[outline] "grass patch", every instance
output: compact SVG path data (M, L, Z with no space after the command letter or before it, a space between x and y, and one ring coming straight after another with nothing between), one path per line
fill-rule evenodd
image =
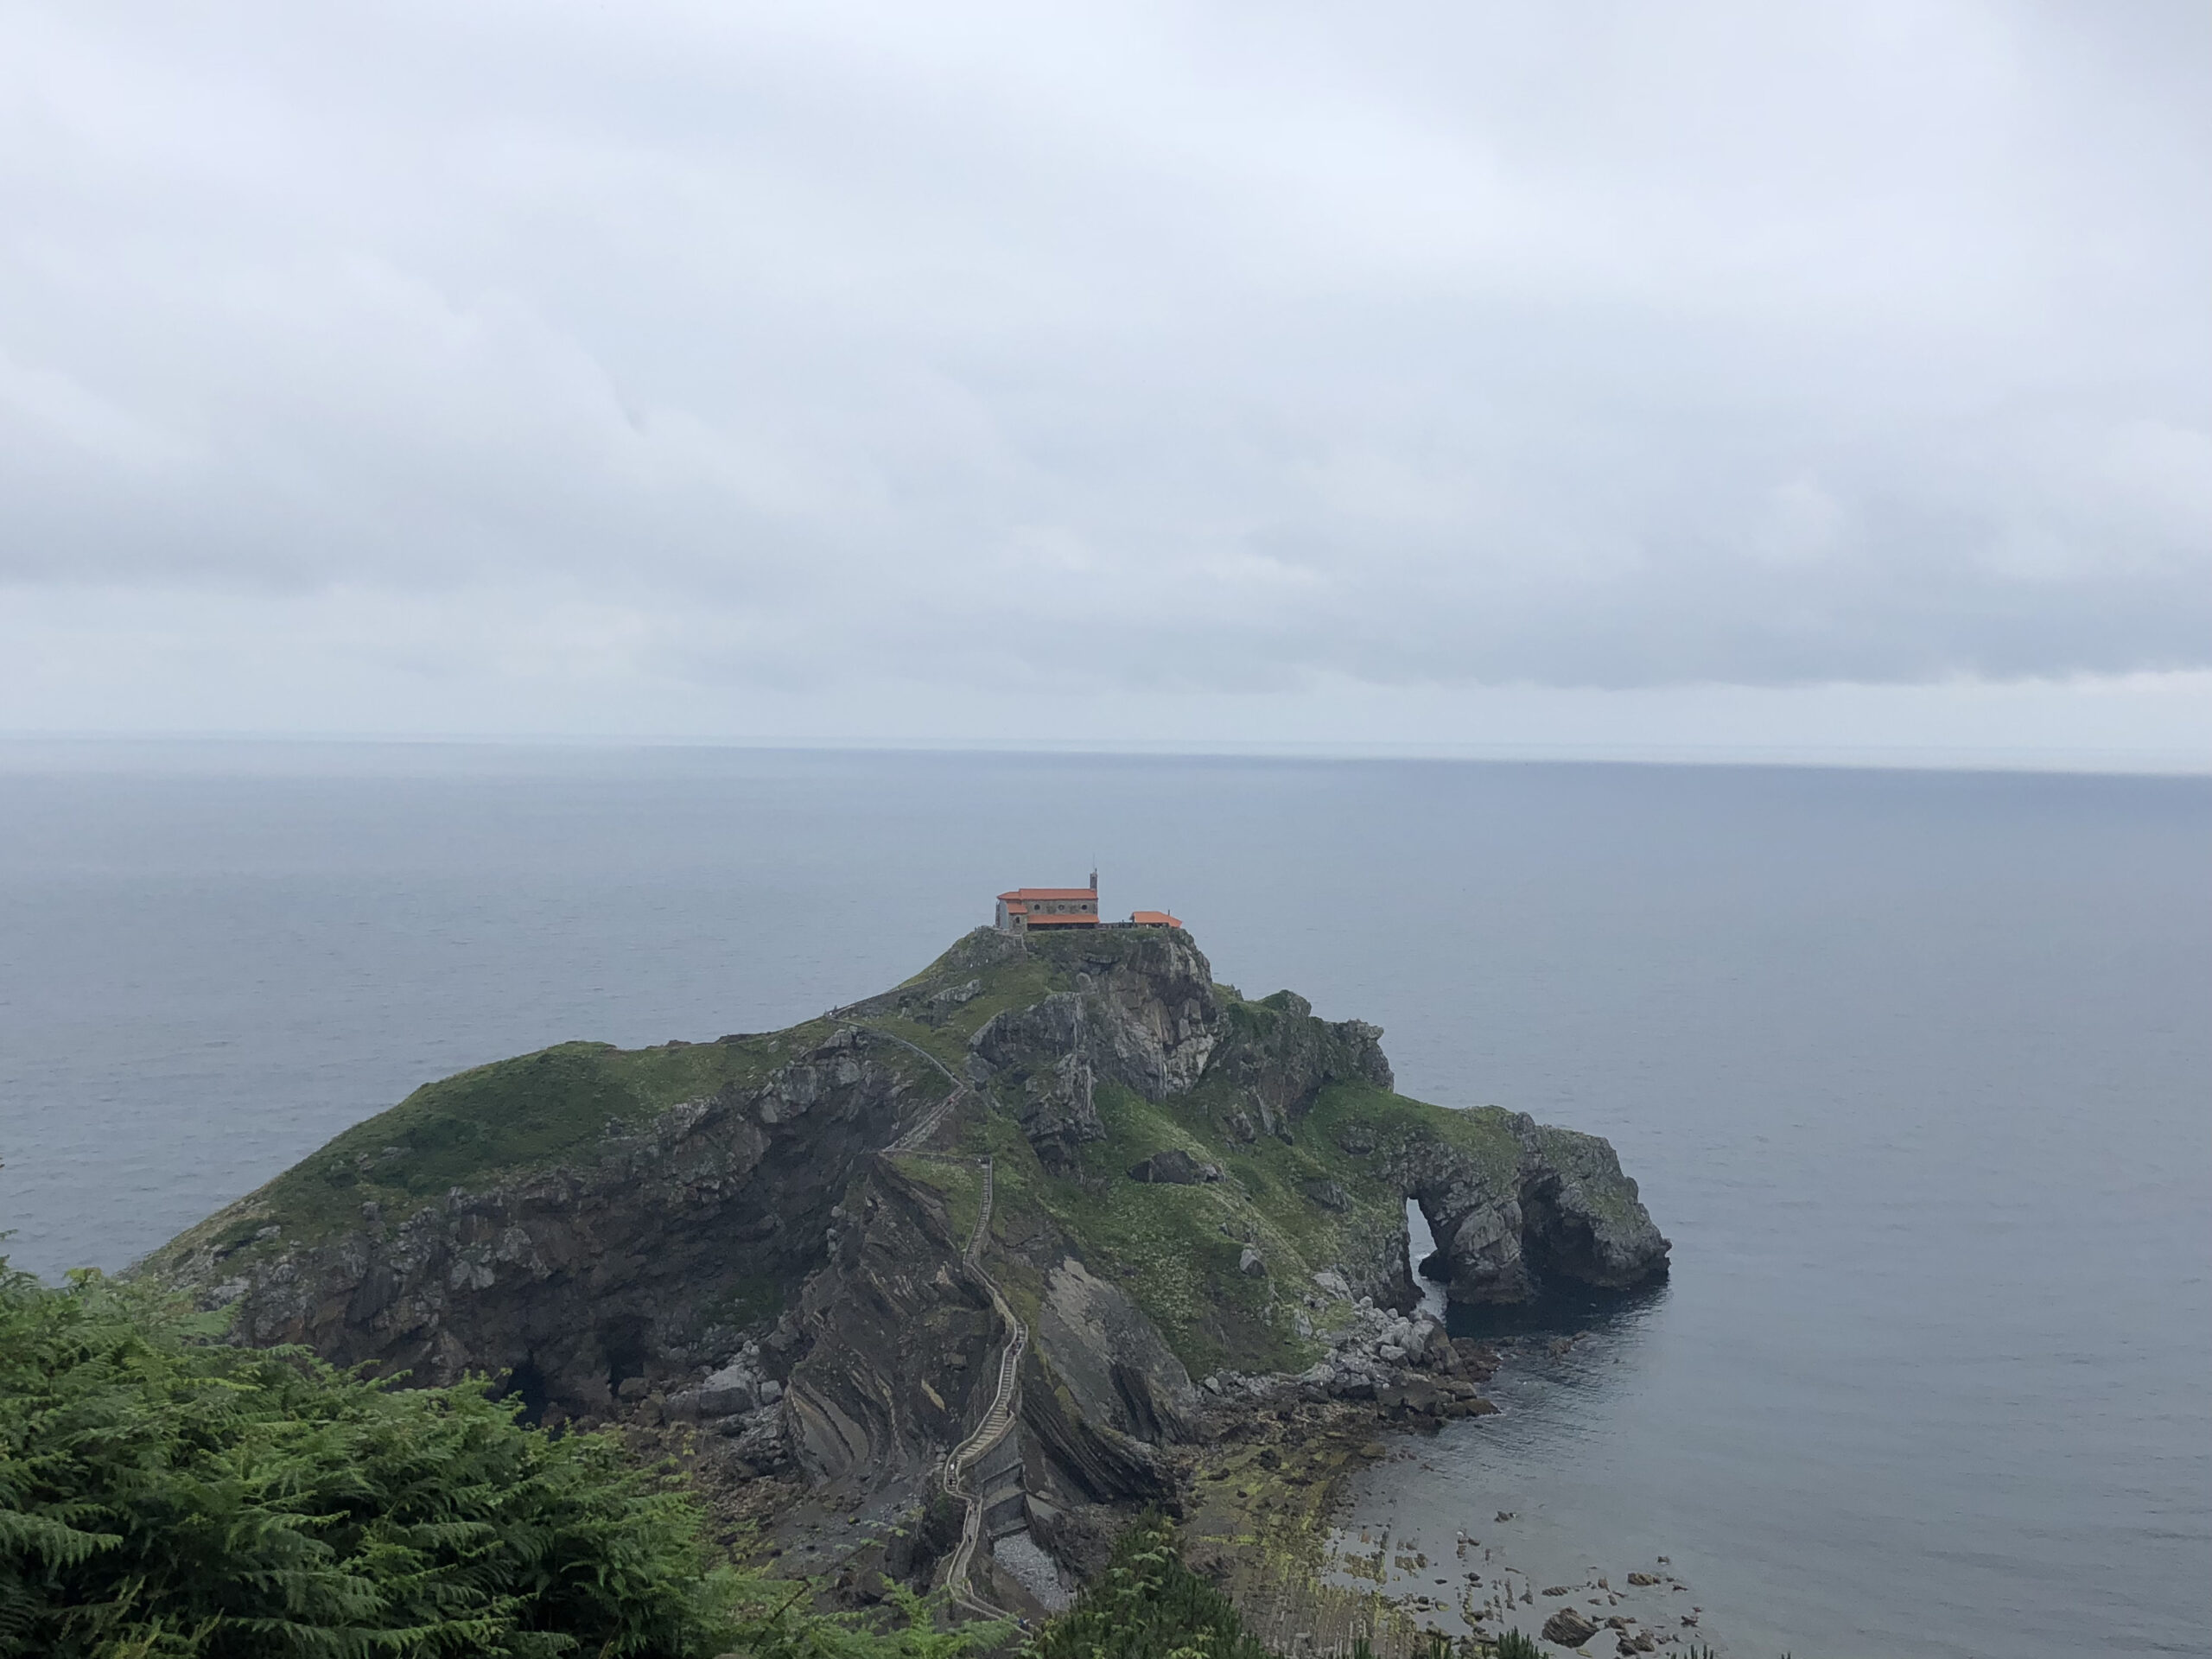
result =
M938 1157L902 1154L891 1158L897 1169L916 1183L935 1191L944 1201L955 1247L963 1249L975 1227L982 1200L982 1172L971 1163L952 1162Z
M1080 1179L1043 1181L1035 1199L1082 1247L1097 1269L1110 1274L1154 1321L1186 1367L1198 1376L1227 1366L1245 1369L1302 1364L1308 1354L1291 1324L1279 1281L1289 1274L1289 1289L1300 1289L1306 1268L1290 1240L1234 1176L1219 1183L1189 1185L1156 1185L1130 1180L1128 1169L1155 1152L1179 1148L1205 1161L1224 1163L1224 1149L1205 1133L1204 1119L1185 1119L1173 1104L1155 1104L1123 1088L1101 1084L1094 1096L1107 1137L1084 1148ZM1269 1259L1270 1274L1248 1276L1238 1267L1248 1241Z
M219 1255L239 1249L274 1225L287 1243L321 1238L358 1224L363 1204L375 1200L394 1222L455 1186L474 1187L560 1163L590 1162L607 1133L640 1127L671 1106L763 1080L792 1051L785 1039L766 1037L626 1052L601 1043L573 1042L477 1068L427 1084L397 1106L357 1124L236 1205L179 1241L213 1244Z
M947 1013L941 1028L945 1039L964 1057L969 1039L993 1018L1008 1010L1029 1007L1070 986L1065 976L1056 973L1050 963L1033 956L1000 964L980 974L983 988L977 996Z

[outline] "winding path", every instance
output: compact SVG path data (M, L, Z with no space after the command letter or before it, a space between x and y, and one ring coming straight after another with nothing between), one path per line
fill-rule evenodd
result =
M994 1173L991 1159L980 1160L983 1178L977 1223L966 1252L966 1262L990 1294L994 1307L1010 1334L1002 1352L994 1399L975 1431L947 1456L942 1474L945 1490L965 1503L962 1539L951 1559L945 1581L957 1602L988 1618L1006 1618L1008 1613L974 1594L968 1576L981 1539L986 1509L982 1491L969 1484L972 1467L999 1444L1013 1425L1018 1408L1020 1364L1027 1344L1027 1332L996 1284L982 1266L982 1255L988 1242L993 1198Z
M939 1161L977 1164L982 1175L978 1216L963 1255L968 1269L988 1292L995 1313L1007 1332L992 1402L975 1429L945 1456L939 1475L945 1491L964 1503L962 1539L950 1560L944 1582L955 1604L988 1619L1014 1617L976 1594L968 1582L975 1555L981 1544L986 1507L982 1491L969 1484L971 1471L1010 1431L1018 1412L1020 1366L1027 1342L1027 1330L982 1262L989 1241L994 1198L994 1162L988 1156L970 1160L920 1150L970 1088L938 1058L906 1039L868 1027L852 1025L852 1028L904 1047L935 1067L953 1085L950 1092L882 1150L884 1154L925 1157Z

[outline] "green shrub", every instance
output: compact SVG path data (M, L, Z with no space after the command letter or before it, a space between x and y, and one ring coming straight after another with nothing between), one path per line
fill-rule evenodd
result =
M58 1291L0 1264L0 1653L67 1659L350 1659L353 1656L678 1656L718 1652L738 1616L735 1580L707 1573L694 1506L624 1464L608 1436L552 1437L525 1427L480 1382L439 1389L402 1390L340 1372L301 1351L245 1351L210 1340L221 1321L182 1314L145 1293L84 1273Z
M1183 1562L1172 1522L1153 1515L1135 1524L1118 1542L1105 1572L1080 1594L1073 1608L1044 1625L1024 1649L1025 1659L1270 1659L1267 1649L1249 1631L1226 1595Z
M734 1618L729 1646L746 1659L955 1659L1001 1648L1011 1630L1005 1622L972 1623L942 1630L937 1627L946 1600L942 1592L925 1598L893 1589L897 1621L884 1630L881 1620L858 1613L821 1614L807 1611L803 1605L814 1587L810 1584L743 1576L730 1580L730 1604Z
M1501 1632L1491 1650L1495 1659L1542 1659L1541 1652L1534 1638L1517 1630L1507 1630Z

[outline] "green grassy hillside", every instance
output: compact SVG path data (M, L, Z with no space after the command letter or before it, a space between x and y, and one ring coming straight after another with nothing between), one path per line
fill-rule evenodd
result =
M359 1225L364 1205L373 1201L393 1224L456 1186L474 1190L543 1170L594 1161L610 1133L640 1128L669 1108L724 1090L755 1086L790 1057L806 1028L790 1033L627 1051L601 1043L572 1042L476 1068L426 1084L396 1106L350 1128L302 1161L180 1238L161 1254L210 1243L219 1254L245 1249L272 1227L289 1243L315 1242Z

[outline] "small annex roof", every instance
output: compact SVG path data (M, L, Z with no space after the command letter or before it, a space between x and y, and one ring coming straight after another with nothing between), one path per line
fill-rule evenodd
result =
M1140 925L1157 925L1180 928L1184 925L1180 920L1166 912L1140 910L1133 912L1130 918L1133 924Z
M1093 899L1096 897L1096 890L1087 888L1020 888L1001 893L998 899L1009 903L1035 901Z

